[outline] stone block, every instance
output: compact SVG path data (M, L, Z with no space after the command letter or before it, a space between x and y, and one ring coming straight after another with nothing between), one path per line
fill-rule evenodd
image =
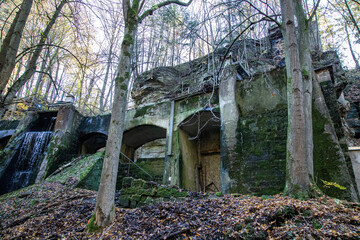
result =
M131 187L134 179L131 177L124 177L122 181L122 187L125 188Z
M144 187L146 183L144 180L140 179L135 179L132 181L132 185L130 186L137 188L144 188Z
M132 200L130 202L130 208L136 208L137 206L137 202Z
M154 202L153 198L149 197L147 197L144 202L144 204L148 205L154 203Z
M140 201L141 199L141 195L136 194L131 197L131 201Z
M118 204L122 207L129 207L130 205L130 196L128 195L120 195L118 199Z

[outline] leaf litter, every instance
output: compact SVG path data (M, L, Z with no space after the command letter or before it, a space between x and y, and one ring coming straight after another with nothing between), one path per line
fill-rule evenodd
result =
M86 225L91 217L95 204L96 192L82 189L73 188L57 183L42 183L15 192L0 196L0 239L164 239L360 239L360 205L327 197L302 201L281 195L261 197L242 195L226 195L222 197L212 197L204 199L191 199L181 202L164 202L133 209L116 208L116 218L113 224L97 233L87 233Z

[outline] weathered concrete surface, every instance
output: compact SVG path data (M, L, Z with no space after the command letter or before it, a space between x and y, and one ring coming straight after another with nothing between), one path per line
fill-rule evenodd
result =
M352 201L358 201L358 197L356 193L355 184L351 177L352 167L348 165L344 153L347 149L346 145L342 147L339 140L344 137L341 121L337 104L337 99L334 87L334 80L331 76L332 67L319 71L321 83L313 82L313 97L314 101L313 106L313 119L314 151L314 178L317 184L324 193L328 195ZM335 182L347 188L346 190L342 190L335 188L330 188L323 184L322 180L329 182ZM327 74L325 70L329 72Z
M82 119L77 131L79 136L80 137L93 133L101 133L107 135L108 130L110 122L111 114L105 114L107 115L103 115L91 117L85 117Z
M75 153L77 150L77 144L76 146L77 139L76 130L80 123L81 116L75 109L73 105L66 105L60 107L58 112L56 121L54 129L54 134L51 140L46 154L42 163L38 174L35 182L39 182L49 175L62 165L66 160L64 155L71 153Z
M236 134L236 130L238 122L239 114L238 107L236 101L236 77L237 73L235 68L233 66L229 66L224 70L219 89L219 101L221 117L221 189L223 193L228 193L232 185L236 184L236 180L230 178L229 171L232 167L232 163L237 160L237 153L235 149L237 143Z

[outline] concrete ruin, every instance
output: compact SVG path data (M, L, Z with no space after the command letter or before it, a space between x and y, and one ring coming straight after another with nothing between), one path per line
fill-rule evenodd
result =
M136 107L127 111L118 178L119 189L123 178L129 176L178 186L191 191L234 193L265 195L275 194L283 191L285 186L287 115L286 90L286 73L284 65L283 41L279 30L272 29L267 38L259 40L247 39L235 43L225 58L226 48L216 50L213 54L173 67L159 67L143 74L136 79L132 93L132 97ZM356 82L348 81L335 52L315 52L314 57L314 68L321 87L331 120L314 107L313 114L314 136L314 178L320 189L331 196L355 201L360 191L359 149L353 150L359 143L360 134L358 77ZM72 162L79 156L93 154L105 148L110 119L110 115L87 117L81 116L71 104L64 104L56 111L38 113L38 120L44 116L57 118L53 128L54 134L37 173L36 181L42 181L63 166L68 165L63 171L71 171ZM96 190L101 173L102 159L98 157L78 180L81 186ZM13 144L11 139L6 143L15 132L16 123L2 121L0 133L0 144L3 148L2 154ZM6 169L6 161L1 159L0 178ZM332 125L336 130L336 138L327 131ZM343 190L325 183L336 183L347 188ZM27 131L34 122L29 122L27 127L22 126L21 132ZM343 104L338 103L338 99L343 99Z

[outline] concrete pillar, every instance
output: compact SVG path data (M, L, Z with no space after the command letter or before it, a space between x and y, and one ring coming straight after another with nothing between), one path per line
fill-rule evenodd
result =
M239 113L235 98L236 94L236 89L237 71L235 67L230 65L224 69L223 76L220 82L219 89L219 100L221 119L221 128L220 132L221 136L220 142L221 162L221 189L223 193L228 193L231 186L232 182L229 176L229 169L231 168L232 162L236 161L237 155L235 151L236 143L236 131L239 117Z

